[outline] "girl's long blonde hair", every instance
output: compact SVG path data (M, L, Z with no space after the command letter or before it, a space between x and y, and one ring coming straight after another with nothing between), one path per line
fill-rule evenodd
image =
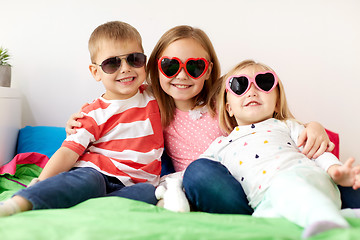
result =
M257 66L261 67L265 71L275 71L266 65L261 63L258 63L252 60L244 60L233 68L225 75L221 77L221 86L219 91L218 100L219 121L221 129L225 131L226 133L230 133L237 125L235 117L230 117L227 111L226 106L227 100L226 81L230 76L247 67L253 66ZM278 91L278 98L277 100L278 112L274 112L273 117L279 120L294 119L294 117L290 111L286 98L284 88L282 83L278 77L278 83L277 87Z
M216 95L213 91L213 85L219 80L220 74L220 65L214 48L209 38L203 30L185 25L181 25L173 28L164 33L155 46L148 61L147 68L147 80L149 85L151 85L153 93L158 102L160 110L162 123L163 127L166 127L173 121L176 107L175 104L174 99L163 91L160 85L159 79L158 60L165 49L172 43L178 40L188 38L193 39L199 43L209 55L207 60L213 64L212 70L209 79L205 80L204 86L200 93L194 98L194 108L197 106L203 106L207 105L210 113L214 117L216 109L215 98Z

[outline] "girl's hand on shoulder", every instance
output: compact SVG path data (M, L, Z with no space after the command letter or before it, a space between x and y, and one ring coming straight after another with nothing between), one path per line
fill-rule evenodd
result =
M77 119L83 118L84 116L81 112L80 110L79 112L72 114L66 123L65 130L67 135L75 134L76 132L75 127L81 127L82 125ZM90 104L87 103L83 105L81 109L82 109Z
M298 139L298 147L304 146L303 147L302 153L308 157L309 158L316 158L318 157L326 151L330 152L334 149L335 145L331 142L324 128L320 123L316 122L311 122L306 125L306 127L300 135Z

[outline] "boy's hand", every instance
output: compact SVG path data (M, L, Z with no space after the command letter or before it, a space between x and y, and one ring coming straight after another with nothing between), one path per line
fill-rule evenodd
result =
M300 135L298 139L298 147L304 146L303 147L302 153L308 157L309 158L316 158L318 157L326 151L330 152L334 149L335 145L335 144L331 142L325 130L321 124L316 122L310 122L303 131Z
M328 173L335 183L342 186L352 186L354 190L360 188L360 166L358 166L352 167L353 164L355 160L354 158L350 158L343 164L345 165L333 165L329 167L328 172Z

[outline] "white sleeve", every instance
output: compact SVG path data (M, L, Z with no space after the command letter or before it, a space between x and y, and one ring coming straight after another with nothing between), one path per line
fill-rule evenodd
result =
M213 141L205 152L198 157L200 158L204 158L209 159L215 161L219 161L219 160L216 156L219 151L219 146L218 142L222 139L225 137L224 136L220 136Z
M297 146L298 144L298 138L299 136L305 128L303 125L292 119L290 120L286 120L286 122L285 122L288 127L289 128L291 137L293 141L294 141ZM299 149L301 150L304 148L302 147Z
M315 159L313 159L318 166L326 171L327 171L330 166L335 165L342 165L342 161L341 163L336 156L331 153L327 152L325 152L317 158Z
M342 165L342 164L335 155L332 154L328 152L325 152L317 158L311 160L314 160L317 165L324 170L327 171L329 167L336 164L338 165ZM290 130L291 136L291 137L296 144L298 144L298 138L301 133L305 128L302 124L299 123L294 120L287 120L286 123ZM300 147L299 150L301 151L304 147Z

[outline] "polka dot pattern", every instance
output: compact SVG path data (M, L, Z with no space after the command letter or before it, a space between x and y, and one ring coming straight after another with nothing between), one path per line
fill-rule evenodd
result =
M287 123L273 119L269 119L262 122L245 126L237 126L232 133L228 136L214 142L205 154L210 153L217 160L226 166L232 174L242 185L246 194L250 200L250 204L256 205L262 198L262 194L270 186L272 179L276 176L278 172L298 164L303 164L311 166L315 166L314 162L308 159L300 152L292 138L292 134ZM301 131L298 131L294 136L298 135Z
M190 163L198 158L200 154L202 154L216 138L223 135L222 131L221 131L216 117L212 118L208 112L202 113L200 119L193 119L189 114L189 112L184 112L177 109L175 115L174 121L163 131L164 133L165 147L168 154L173 161L175 171L183 171Z

